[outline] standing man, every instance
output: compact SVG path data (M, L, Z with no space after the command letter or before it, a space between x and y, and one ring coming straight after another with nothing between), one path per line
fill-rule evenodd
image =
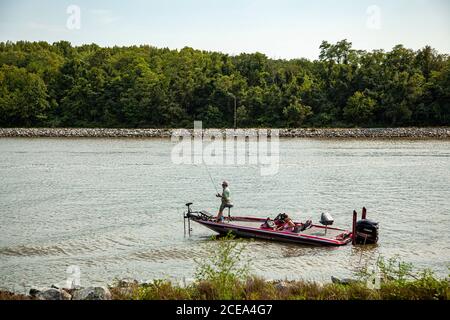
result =
M223 181L222 186L223 190L222 194L218 194L215 196L221 198L221 204L217 218L218 221L223 221L223 210L226 208L230 208L234 205L231 202L230 194L230 190L228 186L228 182L227 181Z

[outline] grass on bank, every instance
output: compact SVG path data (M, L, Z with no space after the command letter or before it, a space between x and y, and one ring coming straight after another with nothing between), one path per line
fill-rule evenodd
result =
M266 281L262 278L251 275L248 261L242 261L242 253L245 248L245 242L234 240L232 236L217 239L217 249L206 261L197 261L197 267L195 280L192 284L182 287L165 280L156 280L151 283L143 284L132 283L124 285L119 283L110 289L114 299L153 300L258 300L387 300L395 299L410 300L448 300L450 295L449 284L449 279L437 279L431 270L414 271L413 265L402 262L396 257L386 260L381 258L376 262L379 285L375 289L369 285L374 277L374 272L365 267L360 269L356 272L357 280L346 284L337 284L333 283L323 284L310 281Z
M29 296L21 294L17 294L7 291L0 290L0 301L9 300L31 300L31 298Z

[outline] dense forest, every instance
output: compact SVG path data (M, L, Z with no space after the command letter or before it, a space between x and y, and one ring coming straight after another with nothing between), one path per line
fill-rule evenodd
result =
M200 51L187 47L180 50L161 49L150 46L143 46L103 48L94 44L75 47L65 40L51 44L44 42L13 42L0 43L0 127L7 127L193 127L193 120L203 120L205 127L233 127L235 102L237 106L237 126L242 127L319 127L442 126L450 125L450 57L429 47L414 51L399 45L388 52L377 50L370 52L352 49L351 42L344 40L334 44L322 41L319 59L314 61L304 59L282 60L271 59L260 53L231 56L223 53Z

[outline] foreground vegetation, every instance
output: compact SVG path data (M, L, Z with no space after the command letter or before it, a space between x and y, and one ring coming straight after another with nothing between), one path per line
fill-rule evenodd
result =
M353 49L350 42L344 40L334 44L323 41L319 59L315 61L303 59L273 60L260 53L231 56L222 53L201 51L190 48L179 50L159 49L151 46L102 48L94 44L75 47L65 40L51 44L44 42L13 42L0 43L0 126L102 127L192 127L194 119L203 121L205 127L232 127L234 123L234 100L237 105L237 123L238 127L363 126L444 126L450 124L450 60L448 55L439 53L429 47L414 51L398 45L389 52L378 50L368 52Z
M449 300L449 285L447 280L427 279L413 281L402 284L396 282L383 284L379 290L369 289L364 282L348 284L326 284L322 285L314 282L300 281L294 281L283 284L271 282L258 278L250 278L245 281L238 281L233 283L233 289L229 293L229 299L236 300L395 300ZM132 285L125 288L121 287L112 288L113 299L154 300L222 300L221 292L214 282L204 281L182 288L166 281L155 281L154 283L143 285Z
M112 299L117 300L450 300L450 279L437 279L430 270L415 271L412 265L401 261L396 257L387 260L379 258L375 266L376 272L366 267L356 270L354 279L341 280L325 284L309 281L268 281L251 275L248 261L242 261L242 253L246 247L244 242L234 240L232 236L218 239L217 250L207 260L197 261L198 266L194 283L186 285L177 285L165 280L155 280L150 283L139 283L135 281L118 281L113 285L109 287ZM35 296L16 294L0 290L0 300L22 300L39 299Z
M241 253L245 248L243 243L236 242L228 237L219 240L218 249L216 253L206 261L199 262L195 282L186 286L177 286L168 281L158 280L145 284L119 282L110 289L114 299L124 299L147 300L159 299L176 300L224 300L228 299L239 300L306 300L388 300L392 299L413 300L448 300L450 296L450 284L449 279L437 279L430 270L414 271L412 265L400 261L395 257L388 260L381 258L377 261L376 267L379 283L373 283L374 272L367 268L360 268L355 275L355 280L338 283L323 284L307 281L275 281L268 282L261 278L251 276L248 263L241 261Z

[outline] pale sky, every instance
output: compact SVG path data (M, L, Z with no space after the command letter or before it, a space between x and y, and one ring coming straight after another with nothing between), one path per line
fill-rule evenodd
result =
M404 44L407 48L417 49L430 45L442 53L450 53L450 0L318 0L314 1L296 0L168 0L155 1L131 0L126 1L110 0L0 0L0 41L41 40L51 42L65 39L75 45L90 43L96 43L102 46L149 44L158 47L181 48L187 46L199 49L236 54L243 52L262 52L272 58L318 58L320 43L324 40L335 42L346 38L353 43L354 48L367 50L380 49L389 50L397 44ZM67 27L67 21L74 17L66 11L71 4L80 9L79 29Z

